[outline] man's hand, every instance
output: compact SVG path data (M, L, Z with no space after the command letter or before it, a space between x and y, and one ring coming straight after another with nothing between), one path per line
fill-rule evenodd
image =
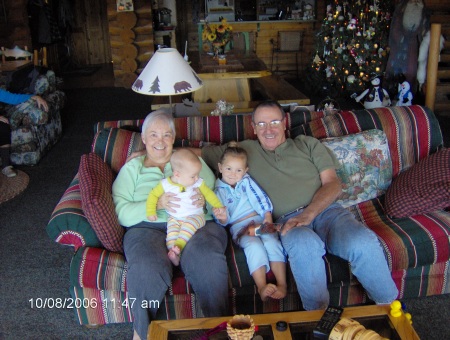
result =
M306 226L312 223L314 217L307 213L306 209L305 211L304 211L298 215L291 218L285 223L281 230L281 235L284 235L293 228L297 227Z
M155 215L151 215L147 216L147 219L150 221L156 221L157 220L157 216Z

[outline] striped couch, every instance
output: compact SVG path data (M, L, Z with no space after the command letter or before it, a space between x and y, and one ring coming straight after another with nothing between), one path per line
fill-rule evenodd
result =
M70 294L80 302L76 314L81 324L98 324L132 322L132 316L127 301L126 279L127 265L123 254L106 250L90 226L82 209L78 173L54 210L47 227L48 236L60 244L72 246L75 251L70 266ZM450 224L450 212L443 209L407 218L393 219L385 214L383 195L347 208L361 221L378 235L386 253L391 272L400 293L399 298L408 298L450 293L450 248L449 244ZM386 134L392 160L392 178L442 147L443 142L440 128L433 112L422 106L412 106L341 112L328 115L323 112L291 112L287 114L288 136L294 137L299 134L306 134L320 138L342 136L373 129L383 130ZM269 300L262 303L247 267L243 251L229 241L226 255L228 260L230 289L229 293L230 307L229 314L247 314L299 310L303 308L291 273L288 269L288 295L280 301ZM249 114L218 117L188 117L176 119L177 143L198 146L205 143L220 143L254 137ZM132 131L143 122L130 120L98 123L95 128L96 133L92 148L116 173L131 152L143 148L138 133ZM327 254L324 258L332 304L344 306L371 303L361 285L351 273L347 262L335 256ZM202 313L196 301L195 293L180 271L175 269L174 278L159 309L158 318L166 319L202 317ZM269 273L269 280L274 277Z

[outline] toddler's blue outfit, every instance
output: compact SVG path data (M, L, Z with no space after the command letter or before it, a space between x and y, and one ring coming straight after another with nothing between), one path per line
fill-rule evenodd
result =
M237 236L240 230L248 225L253 221L256 224L261 224L264 218L265 212L272 212L273 208L272 202L268 196L250 176L247 174L236 184L235 189L220 179L216 179L215 192L221 201L227 208L227 219L233 239L244 251L246 256L248 266L251 274L256 270L262 266L266 266L266 273L270 270L269 262L286 262L286 256L284 250L280 241L278 233L268 234L264 234L258 237L244 235L238 241ZM218 220L215 221L220 224Z

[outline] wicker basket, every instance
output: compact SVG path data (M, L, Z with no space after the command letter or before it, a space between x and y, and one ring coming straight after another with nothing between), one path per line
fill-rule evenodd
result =
M231 340L248 340L252 339L255 331L255 327L253 319L248 315L236 315L228 321L227 326L227 333Z

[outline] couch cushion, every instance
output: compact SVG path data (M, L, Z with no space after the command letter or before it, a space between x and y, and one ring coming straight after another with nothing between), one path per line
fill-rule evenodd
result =
M411 216L432 211L438 209L445 208L450 206L450 149L445 148L430 156L422 160L409 169L401 173L393 182L386 193L385 206L387 214L396 218Z
M450 229L450 213L443 210L436 210L429 213L397 219L393 219L385 214L384 205L385 195L358 204L347 208L355 215L357 219L363 223L377 234L385 251L388 263L391 271L402 270L435 264L448 261L450 257L450 245L449 241Z
M336 171L342 183L342 192L340 196L336 201L344 207L347 207L376 197L380 195L384 194L391 182L392 174L392 165L389 150L385 133L382 130L372 129L360 133L339 137L321 139L322 143L334 152L340 164L340 168Z
M46 228L48 234L54 241L63 245L73 246L76 250L82 246L98 247L102 246L95 233L84 214L82 207L78 172L71 182L53 211L49 222Z
M83 210L87 218L98 238L106 249L115 252L123 252L122 242L124 233L123 227L119 224L115 210L111 190L114 177L113 172L106 163L104 163L100 157L94 153L89 153L81 157L79 169L79 174L81 197Z

